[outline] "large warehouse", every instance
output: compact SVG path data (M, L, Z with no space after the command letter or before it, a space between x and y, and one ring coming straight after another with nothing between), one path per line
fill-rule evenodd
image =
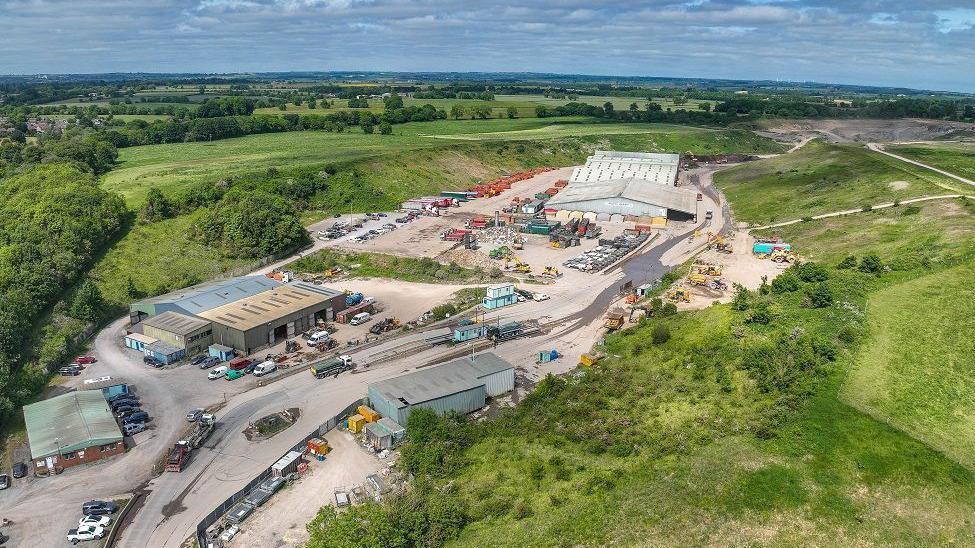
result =
M570 184L575 183L592 183L611 180L633 178L641 179L659 184L672 186L676 184L678 173L680 156L676 154L602 151L597 151L588 158L585 165L575 168L569 180Z
M295 336L313 327L319 318L326 321L334 320L336 313L345 309L345 293L300 281L295 281L237 300L231 303L197 312L196 316L212 322L212 336L213 342L233 348L247 355L261 348Z
M370 384L368 390L370 405L383 416L391 418L401 425L406 425L411 409L417 407L430 408L441 414L450 412L471 413L484 407L487 398L507 393L514 389L514 366L492 353L483 353L472 358L461 358L437 366L420 369L400 376Z
M114 455L124 453L125 448L121 432L101 390L86 390L71 392L24 406L23 410L33 466L35 473L45 475L52 471L91 462Z
M149 298L130 304L131 324L138 323L142 318L159 314L169 311L192 315L279 287L282 283L265 276L253 275L200 284L155 297Z

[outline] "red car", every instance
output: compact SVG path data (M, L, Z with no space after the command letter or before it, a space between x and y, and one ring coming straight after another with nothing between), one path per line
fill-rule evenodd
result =
M87 364L91 364L97 361L94 357L88 356L77 356L74 360L75 363L87 365Z

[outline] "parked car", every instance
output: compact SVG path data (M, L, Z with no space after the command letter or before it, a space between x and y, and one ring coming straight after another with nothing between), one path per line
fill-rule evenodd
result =
M146 411L139 411L123 419L123 424L142 423L151 421L151 418Z
M130 405L140 405L140 400L137 396L131 395L126 395L126 397L115 400L109 403L113 409L121 406Z
M130 397L135 397L135 395L129 392L122 392L124 393L119 393L107 398L108 403L112 403L118 400L123 399Z
M535 301L544 301L549 299L550 298L547 294L541 293L535 293L533 297Z
M226 374L229 369L229 366L220 366L211 370L208 375L208 379L212 380L217 379L222 377Z
M0 474L0 490L3 490L9 488L11 481L10 476L6 474Z
M316 347L321 341L326 341L330 338L330 334L326 331L319 331L312 335L307 339L307 346L312 347Z
M214 366L220 363L220 359L216 357L211 356L207 357L202 363L198 364L201 369L206 369Z
M364 312L357 314L351 319L350 324L355 326L360 325L367 322L371 319L371 314L367 312Z
M65 376L77 376L82 373L82 369L79 367L65 366L67 367L61 367L58 371L60 375Z
M242 370L242 371L245 375L248 374L252 374L257 366L258 365L256 362L252 362L252 363Z
M77 356L74 360L75 363L82 364L92 364L96 362L96 358L89 356Z
M145 430L145 423L141 422L135 422L133 423L122 424L124 425L122 427L124 435L129 436L136 434Z
M229 381L235 380L242 377L247 374L242 370L228 370L225 375L225 379Z
M79 521L79 527L104 527L110 524L112 520L108 515L88 515L83 517Z
M100 515L113 514L118 510L118 506L114 502L97 500L91 500L83 504L82 511L83 515Z
M199 365L205 361L210 357L205 354L200 354L192 359L190 363L192 364L190 365Z
M28 470L27 465L23 462L17 462L13 464L12 473L14 478L21 478L26 476Z
M94 540L103 538L105 535L105 530L101 527L80 527L77 529L72 529L68 531L66 539L73 544L77 544L78 542Z
M142 409L138 407L131 407L120 411L115 414L120 419L124 420L130 417L139 413L145 413Z
M196 421L205 413L205 409L201 408L197 408L190 411L186 414L186 420L191 423Z
M256 377L259 377L272 372L277 369L276 363L272 360L268 360L256 366L256 367L253 373Z
M152 367L158 368L164 365L161 361L151 356L144 356L144 363Z

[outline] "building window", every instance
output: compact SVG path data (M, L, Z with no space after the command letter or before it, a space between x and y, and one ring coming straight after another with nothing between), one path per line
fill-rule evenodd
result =
M111 451L114 450L117 446L117 442L110 444L102 445L99 449L103 452Z
M75 452L68 452L62 454L62 458L67 459L72 459L77 458L77 453Z

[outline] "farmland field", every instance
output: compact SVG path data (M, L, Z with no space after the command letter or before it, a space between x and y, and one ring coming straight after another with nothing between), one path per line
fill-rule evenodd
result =
M913 197L957 192L958 183L929 171L871 151L859 145L837 145L814 140L795 153L748 163L719 172L715 177L715 183L728 197L737 220L757 224L771 223Z
M885 147L889 151L969 179L975 180L975 143L931 143L927 144L893 145Z

